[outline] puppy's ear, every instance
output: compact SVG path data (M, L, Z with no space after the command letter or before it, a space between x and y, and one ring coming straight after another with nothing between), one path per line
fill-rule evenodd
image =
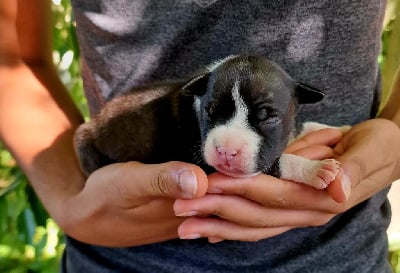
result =
M207 90L208 81L209 77L209 72L205 72L191 79L186 83L184 85L181 89L181 93L185 95L191 96L195 95L196 96L201 96L205 94Z
M316 88L306 84L302 83L297 83L295 91L295 95L299 104L308 104L315 103L320 101L324 98L325 94L320 90Z

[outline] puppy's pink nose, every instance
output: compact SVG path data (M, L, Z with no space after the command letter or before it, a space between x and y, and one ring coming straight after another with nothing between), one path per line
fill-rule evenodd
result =
M222 159L229 161L230 161L238 155L239 151L236 149L231 149L220 146L216 146L215 148L219 158Z

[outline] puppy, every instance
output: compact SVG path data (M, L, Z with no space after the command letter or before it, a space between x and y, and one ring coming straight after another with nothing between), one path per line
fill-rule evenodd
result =
M74 141L76 150L82 169L86 175L105 165L117 162L138 161L145 163L159 163L174 160L189 162L199 165L209 173L215 170L232 177L245 177L263 173L289 180L307 184L319 189L325 188L334 180L340 169L339 163L335 160L310 160L294 155L282 154L291 139L295 139L300 126L296 122L296 110L299 104L316 103L323 99L324 95L320 90L295 81L281 68L274 62L258 56L231 56L210 66L203 72L186 82L171 83L133 89L107 103L100 113L89 122L80 126L76 132ZM308 123L304 127L303 133L317 130L328 126L316 123ZM349 127L342 127L343 132Z

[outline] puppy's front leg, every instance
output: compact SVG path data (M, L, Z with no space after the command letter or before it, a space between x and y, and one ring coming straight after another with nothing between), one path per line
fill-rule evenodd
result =
M339 172L340 168L340 163L334 159L316 160L312 160L304 158L299 156L288 154L283 154L280 159L279 163L281 178L284 179L302 183L312 186L318 189L323 189L327 187L336 177Z

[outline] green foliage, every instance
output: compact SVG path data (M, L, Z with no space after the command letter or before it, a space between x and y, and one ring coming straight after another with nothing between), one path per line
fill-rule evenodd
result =
M394 273L400 273L400 233L394 233L389 236L389 248L390 254L389 258L393 268Z
M7 188L3 188L0 194L0 272L20 273L31 272L53 273L58 272L60 258L64 247L63 236L56 224L49 217L29 185L28 184L25 177L17 167L13 166L7 169L2 164L0 179L6 179L11 182Z
M75 24L72 18L72 10L68 0L62 0L57 4L53 4L53 18L54 22L53 37L53 60L58 69L60 77L66 87L69 91L71 96L81 111L84 117L88 118L88 109L85 97L83 93L82 80L80 76L79 48L75 31Z
M389 97L392 84L396 71L396 70L400 63L400 17L399 19L400 11L400 0L388 0L387 3L383 27L382 44L381 56L379 60L381 65L382 79L382 88L383 92L382 97L382 102L381 109L385 104Z
M0 272L20 273L29 272L36 272L49 273L58 272L59 260L64 247L63 236L56 224L51 220L34 193L32 189L28 184L24 175L15 164L15 162L8 152L0 147Z
M65 246L62 233L53 220L49 217L29 185L26 178L16 165L12 156L0 144L0 272L21 273L56 273L58 270L61 254ZM54 30L53 34L54 46L53 58L63 82L85 117L89 117L85 98L82 91L82 81L80 77L79 50L75 33L75 27L71 15L71 7L68 0L53 0L53 22ZM392 236L390 240L390 260L396 273L400 273L400 238ZM386 32L382 35L384 44L380 63L384 63L387 55L385 44L388 36Z

